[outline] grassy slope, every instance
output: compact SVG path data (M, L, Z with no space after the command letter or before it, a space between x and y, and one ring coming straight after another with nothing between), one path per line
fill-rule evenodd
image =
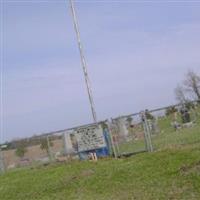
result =
M102 199L154 199L200 199L200 144L196 145L189 145L176 149L166 150L149 154L147 153L137 155L128 159L108 160L103 160L97 163L85 162L50 166L38 168L26 169L20 169L16 171L9 172L1 177L0 178L0 199L4 200L8 199L27 200L34 200L39 199L44 200L79 199L87 200Z
M111 159L99 161L98 163L84 162L79 162L68 164L55 165L44 167L38 167L11 171L0 177L0 199L5 200L63 200L70 199L95 200L107 200L146 199L182 199L200 199L200 126L196 125L195 127L181 130L177 132L173 132L173 130L165 131L161 134L154 136L153 143L158 151L153 153L145 153L136 155L126 159Z

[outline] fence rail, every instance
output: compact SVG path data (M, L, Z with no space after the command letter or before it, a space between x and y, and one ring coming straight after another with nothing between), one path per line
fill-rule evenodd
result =
M96 123L84 125L48 133L41 135L10 142L6 145L1 145L0 154L0 169L2 171L16 167L27 166L35 164L52 162L57 161L69 161L81 158L86 159L91 152L99 155L108 155L116 157L127 156L142 152L148 151L159 150L165 148L169 148L172 146L188 144L194 144L200 141L200 104L194 101L183 104L179 104L151 110L146 110L137 113L121 116ZM86 142L90 140L90 144ZM80 150L82 147L82 153ZM85 155L83 149L86 153Z

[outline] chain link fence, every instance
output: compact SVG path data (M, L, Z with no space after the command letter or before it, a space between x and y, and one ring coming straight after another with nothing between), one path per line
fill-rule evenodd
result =
M2 171L18 167L28 166L48 163L53 162L67 162L76 159L90 159L90 154L94 154L98 157L112 156L115 157L127 156L142 152L148 152L161 150L166 148L177 147L185 145L197 145L200 141L200 104L196 102L188 102L188 103L151 110L145 110L139 113L123 116L122 116L94 124L85 125L50 133L23 139L17 140L1 145L0 154L0 168Z
M98 123L85 125L72 128L49 133L38 136L31 137L13 141L7 144L1 145L0 158L0 168L2 171L18 167L22 167L43 164L47 164L51 162L69 162L73 160L80 159L89 159L91 152L99 157L104 157L112 154L112 148L109 134L108 129L107 121L103 121Z
M36 136L29 138L18 140L13 141L3 148L2 147L2 152L4 164L6 169L11 169L16 167L20 167L32 165L42 163L46 163L50 162L53 157L51 153L51 144L54 144L54 140L53 138L49 139L49 137L45 135L46 136Z
M110 128L110 132L111 134L116 157L132 155L133 154L148 151L150 152L160 150L167 148L188 144L194 145L200 142L200 104L197 102L188 102L186 103L157 109L153 110L145 110L139 113L134 114L125 116L121 116L113 119Z
M110 131L111 134L116 157L125 156L147 151L152 151L152 148L151 141L146 122L144 113L143 112L139 113L125 116L121 116L117 118L113 118L111 126Z
M159 150L167 148L176 147L182 146L187 144L190 145L194 145L200 142L200 105L196 102L190 102L185 104L167 107L154 110L150 111L147 110L145 111L150 132L153 146L154 150Z

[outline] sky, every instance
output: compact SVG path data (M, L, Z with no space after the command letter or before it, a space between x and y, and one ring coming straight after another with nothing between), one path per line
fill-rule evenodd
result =
M136 112L146 109L156 108L176 103L174 89L183 79L189 68L200 74L200 1L144 1L124 0L119 1L109 0L105 1L77 0L75 3L84 51L88 66L88 70L92 87L98 120L102 120ZM1 141L10 140L67 128L92 122L92 118L74 30L68 1L41 1L37 0L33 1L1 0L1 34L2 90L3 104L1 111L3 115L1 127Z

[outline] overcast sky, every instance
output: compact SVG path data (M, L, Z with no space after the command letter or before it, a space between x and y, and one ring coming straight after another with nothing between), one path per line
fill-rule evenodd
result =
M75 4L79 21L82 40L88 65L88 69L92 85L98 118L100 120L124 114L134 113L146 108L155 108L175 103L174 88L183 78L188 69L192 69L200 74L200 2L169 1L164 3L127 0L115 1L100 1L78 0ZM82 124L92 122L92 118L81 66L79 54L68 1L15 1L3 0L3 4L1 23L3 22L3 40L1 44L3 48L3 126L1 136L2 141L36 134L63 129Z

